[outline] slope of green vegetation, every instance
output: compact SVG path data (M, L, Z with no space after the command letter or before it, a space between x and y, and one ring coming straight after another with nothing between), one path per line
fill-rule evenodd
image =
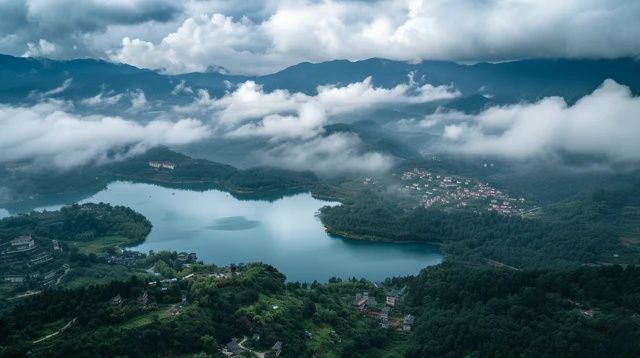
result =
M31 290L36 291L69 283L78 280L93 282L101 278L111 279L128 277L132 271L128 269L119 270L111 266L107 270L91 269L95 265L104 265L104 256L111 254L120 254L124 247L142 242L151 230L151 223L142 215L126 207L103 204L85 204L65 207L57 211L32 212L28 214L10 217L0 220L0 271L3 275L3 279L0 283L0 297L3 301L9 297L22 294ZM19 251L12 245L17 237L25 237L29 246L25 251Z
M481 262L489 260L520 268L562 267L570 265L590 263L637 263L640 259L640 252L632 247L625 246L620 243L619 223L614 208L622 207L622 202L611 202L627 196L595 195L563 209L563 213L554 220L531 219L514 216L504 216L493 213L476 213L469 211L449 212L418 208L407 213L394 203L368 190L346 201L343 206L323 207L321 218L328 231L346 238L395 241L416 241L442 243L442 249L450 259Z
M507 270L479 270L446 263L440 266L427 269L412 281L407 301L418 317L416 328L406 353L406 357L487 357L491 356L520 357L636 357L640 355L640 269L636 267L622 268L618 266L551 271L516 272Z
M269 167L259 167L242 170L230 166L201 159L194 159L162 147L152 149L141 155L124 160L101 165L88 165L68 171L62 171L54 169L44 169L40 171L0 169L0 186L5 190L0 197L0 205L10 208L15 208L19 211L26 201L28 207L52 205L62 198L67 199L74 196L79 200L105 188L109 183L118 180L126 180L153 183L169 187L186 188L194 190L218 189L227 191L236 197L250 199L275 199L287 194L310 190L317 182L316 176L310 172L301 172ZM173 164L173 169L151 167L149 162L168 163Z
M457 264L447 263L426 269L414 278L387 280L384 289L365 281L333 279L324 284L285 283L285 277L270 266L258 264L237 267L233 271L197 264L180 268L180 280L158 283L133 277L129 280L74 290L48 291L25 301L22 305L0 318L0 357L23 356L26 352L35 357L102 356L142 357L169 356L220 357L225 344L236 338L246 350L241 356L250 357L248 350L272 356L271 348L275 342L283 342L281 357L414 357L507 356L630 357L640 355L640 273L637 268L614 266L599 268L590 267L553 271L517 271L472 268ZM384 292L407 284L407 293L394 309L394 317L411 313L417 318L412 332L405 332L397 327L382 328L375 315L384 304ZM355 294L365 291L380 302L362 312L351 306ZM171 254L161 254L156 260L171 259Z
M153 284L134 277L124 282L73 290L50 291L32 298L0 319L0 357L22 356L28 350L33 357L99 356L150 357L159 355L180 356L198 354L219 357L223 346L234 338L250 337L244 344L257 352L269 352L274 342L283 341L282 357L310 357L315 353L330 357L369 357L368 352L381 352L388 343L404 342L405 334L382 330L375 320L349 306L354 293L369 289L375 290L369 282L333 280L326 284L303 285L296 283L285 284L285 277L270 266L253 264L237 268L237 274L213 275L217 268L196 264L184 269L195 274L179 281ZM73 325L57 335L41 340L71 321ZM149 300L145 302L138 299L146 292ZM120 297L123 302L114 303L113 297Z

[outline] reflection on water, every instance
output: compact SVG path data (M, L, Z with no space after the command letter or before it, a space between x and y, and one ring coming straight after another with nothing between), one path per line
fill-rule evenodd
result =
M216 219L213 225L207 227L208 229L217 230L225 230L229 231L238 230L248 230L260 225L260 221L252 220L248 220L242 216L233 216L224 218Z
M315 199L309 194L299 194L272 201L241 201L222 191L212 190L202 192L170 189L148 184L117 182L111 184L104 190L80 202L103 202L130 207L146 216L153 223L153 229L146 241L133 249L146 252L150 250L168 250L196 252L200 260L218 265L226 265L232 263L263 262L273 265L291 280L308 281L324 281L331 277L363 277L373 280L380 280L392 276L415 274L424 267L442 262L442 256L436 248L431 245L379 243L348 240L332 237L326 233L320 221L315 215L322 206L339 204Z

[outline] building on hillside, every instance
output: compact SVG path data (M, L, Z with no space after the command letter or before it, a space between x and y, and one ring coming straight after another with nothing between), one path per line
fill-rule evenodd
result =
M52 256L45 252L41 252L37 254L30 257L30 264L33 266L43 264L49 262L53 260Z
M352 302L352 306L360 310L363 310L369 307L373 306L377 304L375 298L369 296L368 292L364 292L362 293L357 293L354 298Z
M158 169L162 167L162 163L161 162L153 161L149 161L148 164L150 167Z
M389 316L391 311L391 307L390 306L386 306L382 309L381 313L381 317L388 319Z
M149 301L149 297L147 292L146 290L136 299L136 303L140 305L145 306L147 305Z
M386 299L385 301L386 305L393 307L396 305L397 299L397 295L390 293L386 295Z
M167 169L174 170L176 165L174 163L170 162L163 162L162 164L162 168Z
M21 283L25 281L26 277L23 275L5 275L2 279L6 282L17 283Z
M119 294L110 299L110 304L113 306L120 306L123 302L123 301L122 297L121 298L120 294Z
M24 236L20 236L10 241L10 248L7 250L11 253L26 253L36 249L37 247L31 235Z
M410 314L409 314L405 316L403 320L403 325L402 330L405 331L411 331L412 327L414 323L414 317Z
M189 254L185 252L180 252L177 257L178 261L184 263L188 261Z
M274 353L276 357L279 357L282 351L282 347L283 343L281 341L277 341L272 347L271 349Z
M236 356L243 352L243 350L240 346L235 338L230 341L230 342L226 344L222 351L222 352L225 356L230 357Z

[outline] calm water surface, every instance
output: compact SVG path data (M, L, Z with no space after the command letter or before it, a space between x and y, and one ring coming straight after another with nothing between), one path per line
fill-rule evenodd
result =
M153 223L153 229L145 242L133 249L145 252L164 250L196 252L200 260L221 266L233 263L264 262L272 265L293 281L324 281L331 277L364 277L371 280L381 280L387 277L414 274L424 267L441 263L442 256L436 247L430 245L381 243L347 240L328 235L320 221L315 215L322 206L339 204L318 200L307 193L290 196L272 202L239 200L224 192L215 190L200 192L165 188L148 184L121 182L114 182L106 189L80 202L102 202L130 207L146 216Z

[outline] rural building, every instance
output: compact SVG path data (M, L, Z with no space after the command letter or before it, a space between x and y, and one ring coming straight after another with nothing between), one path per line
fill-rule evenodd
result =
M281 353L282 349L282 347L283 343L281 341L277 341L272 347L271 349L274 353L277 358Z
M402 326L403 331L411 331L412 327L414 323L414 317L410 314L409 314L405 316L403 320L403 328Z

